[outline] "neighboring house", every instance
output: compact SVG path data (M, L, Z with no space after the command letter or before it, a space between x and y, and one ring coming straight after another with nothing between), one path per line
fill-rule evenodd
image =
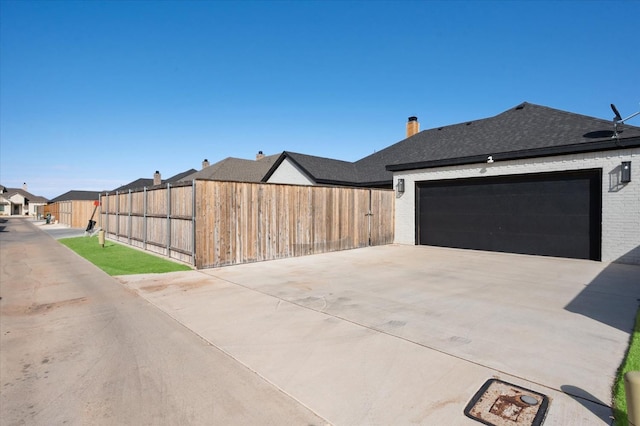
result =
M53 203L65 201L92 201L99 200L101 192L99 191L89 191L75 190L71 190L50 200L50 203Z
M354 164L350 162L308 155L285 151L279 156L272 166L263 177L262 181L270 183L296 184L307 185L329 185L354 186L357 179L357 172Z
M365 157L355 162L350 162L284 151L264 177L262 182L311 185L328 185L375 188L392 188L393 174L384 167L397 159L397 153L391 149L393 146ZM413 136L419 129L419 124L416 117L410 117L407 126L407 137Z
M0 185L0 215L6 216L15 215L36 215L38 206L42 206L47 204L48 200L43 197L34 195L28 192L26 184L23 184L23 188L8 188Z
M265 156L261 150L256 156L256 160L249 160L231 157L226 158L216 163L210 165L207 159L203 161L201 170L186 176L181 180L188 181L196 179L202 179L222 181L249 182L261 182L263 178L280 155Z
M382 151L371 155L355 162L350 162L284 151L279 157L272 167L263 178L263 182L310 185L328 185L375 188L392 188L393 174L384 168L388 162Z
M150 187L162 185L166 185L168 183L176 183L184 180L185 177L192 174L197 171L194 169L190 169L186 171L173 176L167 179L163 180L159 171L155 171L153 178L140 178L127 184L126 184L107 192L126 192L130 190L137 190Z
M615 134L613 122L554 109L525 102L494 117L426 130L378 152L387 162L386 170L392 172L397 195L395 211L395 243L416 244L565 257L640 264L640 128L627 125Z

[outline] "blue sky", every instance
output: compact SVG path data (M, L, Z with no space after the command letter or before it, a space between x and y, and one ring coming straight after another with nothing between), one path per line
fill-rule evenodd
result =
M524 101L606 119L614 117L608 105L614 102L624 117L640 110L639 1L448 1L218 1L59 1L0 0L0 184L19 188L25 181L31 193L51 198L70 190L109 190L159 170L164 179L191 168L199 169L205 157L212 163L230 156L251 159L261 149L267 156L285 150L352 161L404 139L407 117L417 115L423 129L493 116ZM628 124L640 125L637 117Z

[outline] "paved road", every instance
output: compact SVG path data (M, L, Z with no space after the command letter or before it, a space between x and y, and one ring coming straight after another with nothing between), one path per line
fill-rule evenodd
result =
M169 317L57 242L26 219L0 219L0 416L3 425L96 424L140 425L239 424L276 424L319 425L327 423L309 410Z

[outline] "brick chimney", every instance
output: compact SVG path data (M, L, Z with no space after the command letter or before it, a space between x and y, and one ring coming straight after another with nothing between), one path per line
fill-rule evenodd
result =
M23 182L22 188L25 192L29 190L27 189L28 187L26 181L24 184Z
M206 159L204 159L202 163L202 169L204 169L210 165L208 160Z
M265 157L265 154L264 156L263 151L259 151L257 155L256 156L256 161L261 159Z
M154 174L153 180L153 184L154 186L161 185L162 183L161 176L160 172L156 170Z
M419 131L419 124L418 119L416 116L412 116L408 118L406 136L408 138L418 133Z

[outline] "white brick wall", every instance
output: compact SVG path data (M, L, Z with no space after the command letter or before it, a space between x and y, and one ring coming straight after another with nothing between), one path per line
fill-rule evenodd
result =
M401 244L415 244L415 182L420 181L490 176L587 169L602 168L602 260L606 262L617 261L625 263L640 264L640 148L622 150L509 161L497 161L491 164L477 164L405 171L394 173L394 188L399 178L405 179L405 193L397 196L395 212L395 242ZM631 182L627 184L619 184L621 161L631 161Z
M287 157L285 159L270 177L268 183L294 184L305 185L314 185L314 182L292 162Z

